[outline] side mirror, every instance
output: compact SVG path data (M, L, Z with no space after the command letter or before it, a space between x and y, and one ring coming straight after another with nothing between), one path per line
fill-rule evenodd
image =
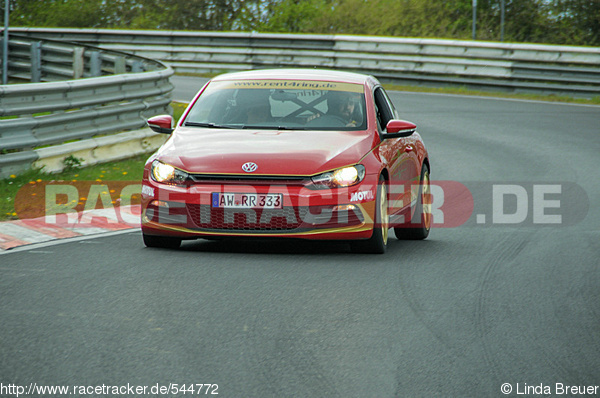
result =
M154 132L166 134L171 134L173 131L173 117L169 115L159 115L148 119L147 122L148 125Z
M387 124L386 129L386 133L382 134L382 138L385 139L405 137L412 135L416 130L416 125L412 122L401 120L390 120Z

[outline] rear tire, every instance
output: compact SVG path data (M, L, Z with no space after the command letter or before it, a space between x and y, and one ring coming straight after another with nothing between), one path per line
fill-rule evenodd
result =
M421 240L427 238L429 234L432 222L431 205L431 195L429 175L429 169L427 165L423 163L419 188L419 192L414 213L410 222L404 226L394 228L394 231L397 238L403 240Z
M389 233L389 221L388 204L387 185L384 177L380 176L377 192L375 214L375 223L373 227L373 232L371 238L365 240L351 241L351 249L353 253L376 254L382 254L386 252Z
M177 238L170 237L158 236L143 234L143 240L146 247L155 248L159 248L176 249L180 247L182 240Z

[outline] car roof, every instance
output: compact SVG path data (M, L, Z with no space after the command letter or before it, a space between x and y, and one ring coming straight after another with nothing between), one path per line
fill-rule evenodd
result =
M228 73L213 78L213 81L231 80L264 79L287 80L287 79L310 80L329 81L360 84L364 84L368 82L372 84L376 81L372 76L350 72L344 72L332 70L318 69L264 69L262 70L256 70Z

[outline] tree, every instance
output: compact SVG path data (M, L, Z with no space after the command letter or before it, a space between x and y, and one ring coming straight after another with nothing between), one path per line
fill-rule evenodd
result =
M39 26L95 28L118 28L223 31L235 30L273 32L375 35L390 36L454 38L469 40L471 35L472 0L43 0L11 0L11 26ZM600 45L600 0L505 0L505 41L585 45ZM501 0L477 0L477 39L482 40L500 40Z
M600 45L600 1L596 0L554 0L552 5L557 27L557 41L572 44L594 45L596 46Z
M11 25L22 26L39 26L44 27L51 26L74 27L85 27L92 28L104 26L104 21L100 18L104 13L100 1L96 0L47 0L43 2L35 0L11 0L12 8L10 17Z
M331 12L330 3L326 0L285 0L271 2L272 6L265 10L267 13L265 22L260 25L260 30L270 32L313 33L323 33L323 21L327 20L326 15Z

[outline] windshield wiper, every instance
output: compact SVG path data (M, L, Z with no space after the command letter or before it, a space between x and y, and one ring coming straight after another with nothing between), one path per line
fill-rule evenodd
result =
M239 126L224 125L220 125L213 123L190 122L185 122L183 126L198 127L213 128L217 128L230 129L239 128Z
M251 129L270 130L305 130L305 128L304 127L284 126L262 125L245 125L240 128L245 129Z

